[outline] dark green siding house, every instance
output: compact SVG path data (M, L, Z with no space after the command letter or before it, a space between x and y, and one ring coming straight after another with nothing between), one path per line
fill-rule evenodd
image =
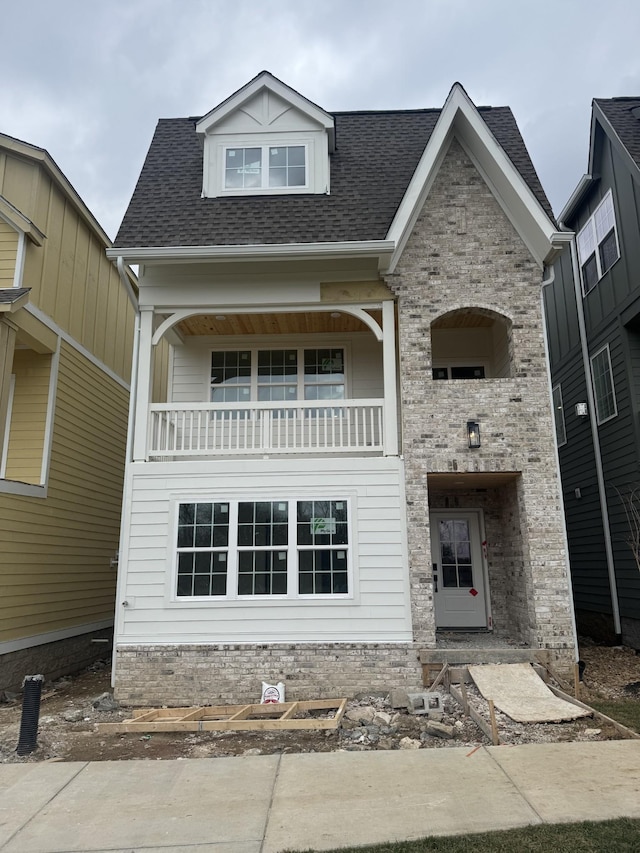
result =
M593 106L588 170L559 216L561 227L575 232L573 243L555 264L555 281L544 289L557 435L578 628L582 632L620 638L627 644L640 649L640 572L631 546L640 546L640 528L635 527L633 513L640 510L640 98L594 99Z

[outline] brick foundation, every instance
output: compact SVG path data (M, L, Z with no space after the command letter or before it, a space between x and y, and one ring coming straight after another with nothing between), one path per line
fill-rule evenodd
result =
M385 692L394 687L418 687L423 682L417 648L410 644L333 644L249 644L160 646L156 645L122 646L117 649L117 671L116 698L124 705L157 705L180 706L196 704L230 704L260 702L262 680L270 683L285 682L286 700L305 700L319 698L351 697L359 693Z

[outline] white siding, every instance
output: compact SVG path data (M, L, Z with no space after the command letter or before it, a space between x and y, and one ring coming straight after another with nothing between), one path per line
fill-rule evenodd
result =
M130 603L118 613L117 641L123 643L339 642L399 642L411 640L408 575L405 535L402 461L391 458L324 460L321 472L315 460L261 460L163 464L145 463L131 466L132 510L125 534L122 560L123 580L120 599ZM353 598L312 600L175 600L173 593L174 539L173 520L177 501L195 500L312 498L320 496L350 499Z
M370 333L353 333L339 337L331 335L254 337L195 337L187 340L185 345L174 347L171 379L172 395L171 403L208 402L210 397L211 350L224 349L307 347L346 347L345 359L347 363L347 396L354 399L383 398L382 346Z

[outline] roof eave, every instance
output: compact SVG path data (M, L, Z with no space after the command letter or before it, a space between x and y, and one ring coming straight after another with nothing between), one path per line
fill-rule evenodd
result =
M395 248L395 242L388 240L358 241L319 243L259 244L243 245L178 246L140 247L115 247L107 250L107 257L114 260L121 256L127 263L161 263L182 262L268 260L308 260L352 257L369 258L377 258L380 269L385 271Z

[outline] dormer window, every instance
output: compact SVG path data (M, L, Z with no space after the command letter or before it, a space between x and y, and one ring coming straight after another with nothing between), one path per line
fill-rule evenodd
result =
M307 154L305 145L263 146L250 147L230 147L225 150L224 190L244 190L290 188L305 188L307 184Z
M330 155L335 151L335 120L332 116L266 72L262 72L252 81L198 121L195 130L203 139L203 197L258 195L311 194L325 194L330 192Z

